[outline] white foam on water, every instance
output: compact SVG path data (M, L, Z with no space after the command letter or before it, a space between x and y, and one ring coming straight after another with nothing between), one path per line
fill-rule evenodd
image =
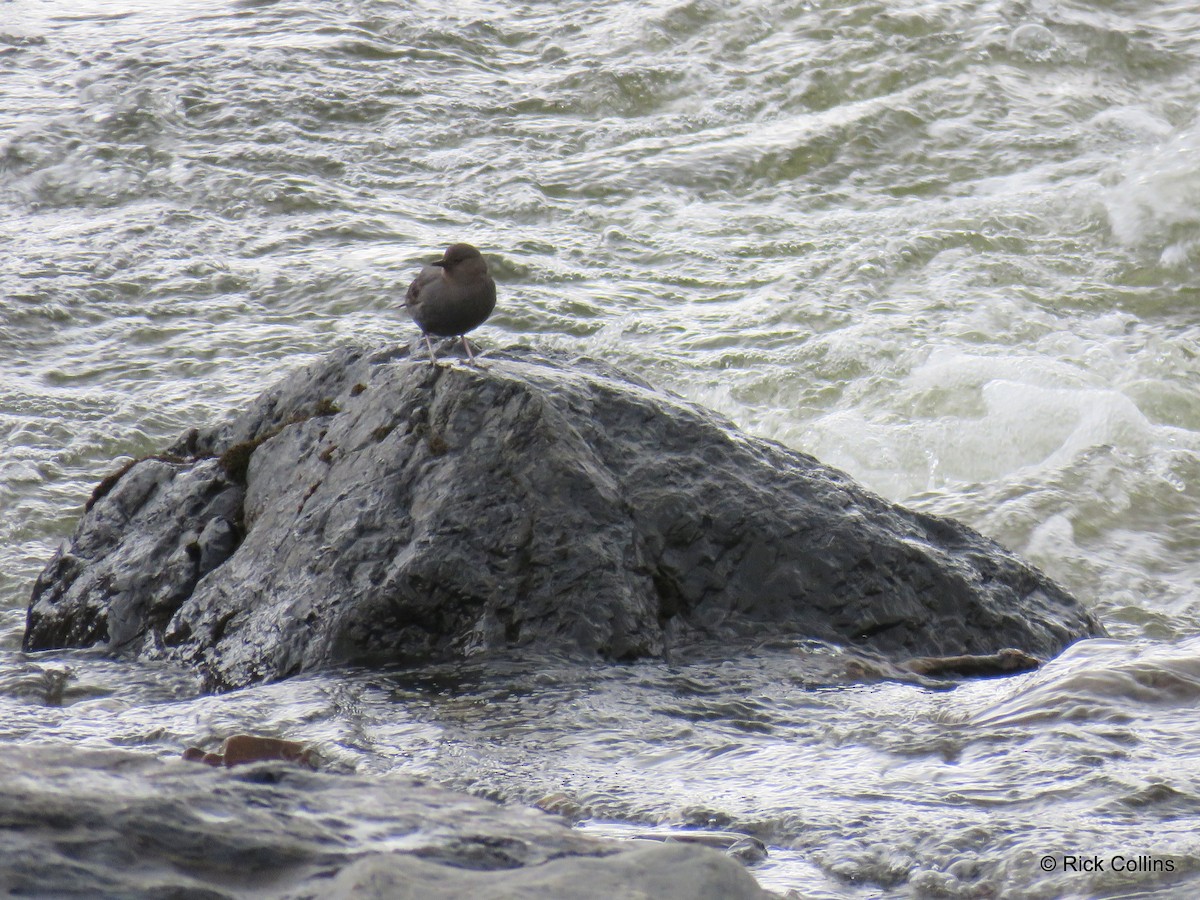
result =
M1125 246L1158 251L1160 264L1169 267L1179 267L1189 262L1200 245L1200 125L1192 125L1149 149L1137 152L1124 164L1119 183L1107 191L1104 202L1113 236Z
M861 406L836 410L813 421L803 436L805 449L834 465L850 471L884 493L899 498L949 485L1025 478L1030 470L1056 470L1067 466L1082 453L1099 446L1117 446L1134 455L1143 455L1166 439L1163 429L1151 422L1130 397L1079 366L1044 356L979 356L954 350L936 353L901 380L885 414L876 414Z

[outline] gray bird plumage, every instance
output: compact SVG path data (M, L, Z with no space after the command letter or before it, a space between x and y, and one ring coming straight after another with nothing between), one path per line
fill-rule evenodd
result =
M474 355L464 335L487 320L494 309L496 301L496 285L489 274L486 260L473 245L457 242L447 248L442 258L423 268L407 289L406 309L423 334L434 365L437 359L429 335L445 337L461 336L470 361L474 363Z

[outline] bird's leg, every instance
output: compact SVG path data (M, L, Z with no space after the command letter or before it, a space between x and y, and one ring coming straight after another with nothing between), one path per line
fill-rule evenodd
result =
M460 337L467 353L470 364L475 364L475 358L465 334Z
M431 365L436 367L437 363L435 351L428 334L423 332L424 339L428 348L431 360Z

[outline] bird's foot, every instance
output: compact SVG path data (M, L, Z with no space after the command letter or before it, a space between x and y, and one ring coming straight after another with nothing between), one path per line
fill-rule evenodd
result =
M460 338L463 346L466 351L468 359L468 364L472 365L476 365L475 357L469 342L465 335L461 335Z

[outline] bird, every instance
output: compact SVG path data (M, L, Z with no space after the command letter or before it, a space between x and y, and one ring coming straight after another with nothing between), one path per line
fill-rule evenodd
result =
M430 338L430 334L442 337L461 337L471 365L475 363L475 358L465 335L488 319L496 305L496 285L488 271L487 261L476 247L466 243L455 243L447 247L442 258L423 268L407 289L405 305L410 316L422 331L433 365L437 365L436 354Z

